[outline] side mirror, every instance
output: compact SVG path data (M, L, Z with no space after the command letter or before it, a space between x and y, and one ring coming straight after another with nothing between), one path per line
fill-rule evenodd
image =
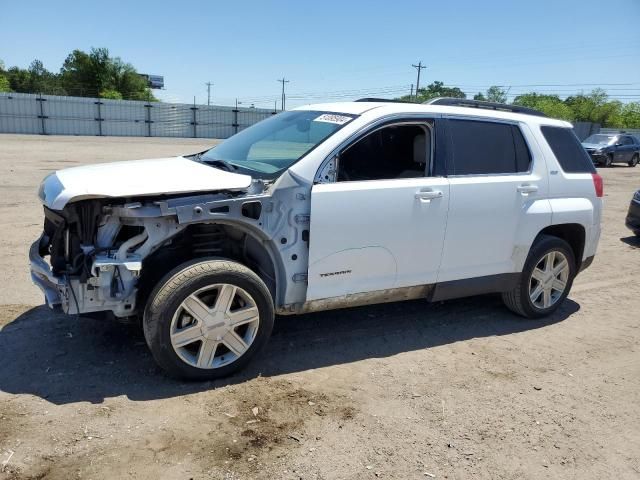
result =
M618 142L614 144L616 145L614 146L619 147L623 145L621 142Z

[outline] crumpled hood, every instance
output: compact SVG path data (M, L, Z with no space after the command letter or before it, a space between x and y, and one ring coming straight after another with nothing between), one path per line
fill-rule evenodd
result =
M163 194L173 194L220 190L243 190L248 188L252 180L251 176L225 171L181 157L166 158L108 163L74 167L57 171L44 179L38 193L42 203L53 210L61 210L69 202L92 198L141 196Z

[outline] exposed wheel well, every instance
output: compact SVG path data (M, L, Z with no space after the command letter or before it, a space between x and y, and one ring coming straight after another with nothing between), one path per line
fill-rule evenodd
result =
M562 239L568 243L571 247L576 261L576 271L579 271L581 266L585 243L586 234L583 226L579 224L560 224L558 225L551 225L539 232L538 237L544 234L554 236Z
M142 310L151 291L164 275L179 265L195 258L214 257L226 258L239 262L253 271L265 282L275 302L276 288L276 269L268 250L258 238L235 226L224 224L205 223L190 225L174 237L168 240L149 256L144 259L140 279L138 283L138 297L137 304Z

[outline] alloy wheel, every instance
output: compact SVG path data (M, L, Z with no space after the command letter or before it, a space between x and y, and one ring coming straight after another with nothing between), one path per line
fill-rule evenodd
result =
M569 263L565 255L559 251L554 250L545 254L539 261L534 268L529 281L529 294L532 304L539 309L546 309L552 306L561 298L567 287L570 271Z
M185 298L176 311L172 319L170 333L171 345L181 360L194 367L205 369L213 369L228 365L241 357L249 348L255 339L260 322L259 312L255 300L242 288L229 284L215 284L200 289Z

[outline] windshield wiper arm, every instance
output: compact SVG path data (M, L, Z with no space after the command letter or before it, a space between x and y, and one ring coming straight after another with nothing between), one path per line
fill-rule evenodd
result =
M220 168L227 171L232 171L237 170L238 167L224 160L216 159L211 160L205 159L206 160L201 160L205 164ZM200 160L198 157L197 159Z

